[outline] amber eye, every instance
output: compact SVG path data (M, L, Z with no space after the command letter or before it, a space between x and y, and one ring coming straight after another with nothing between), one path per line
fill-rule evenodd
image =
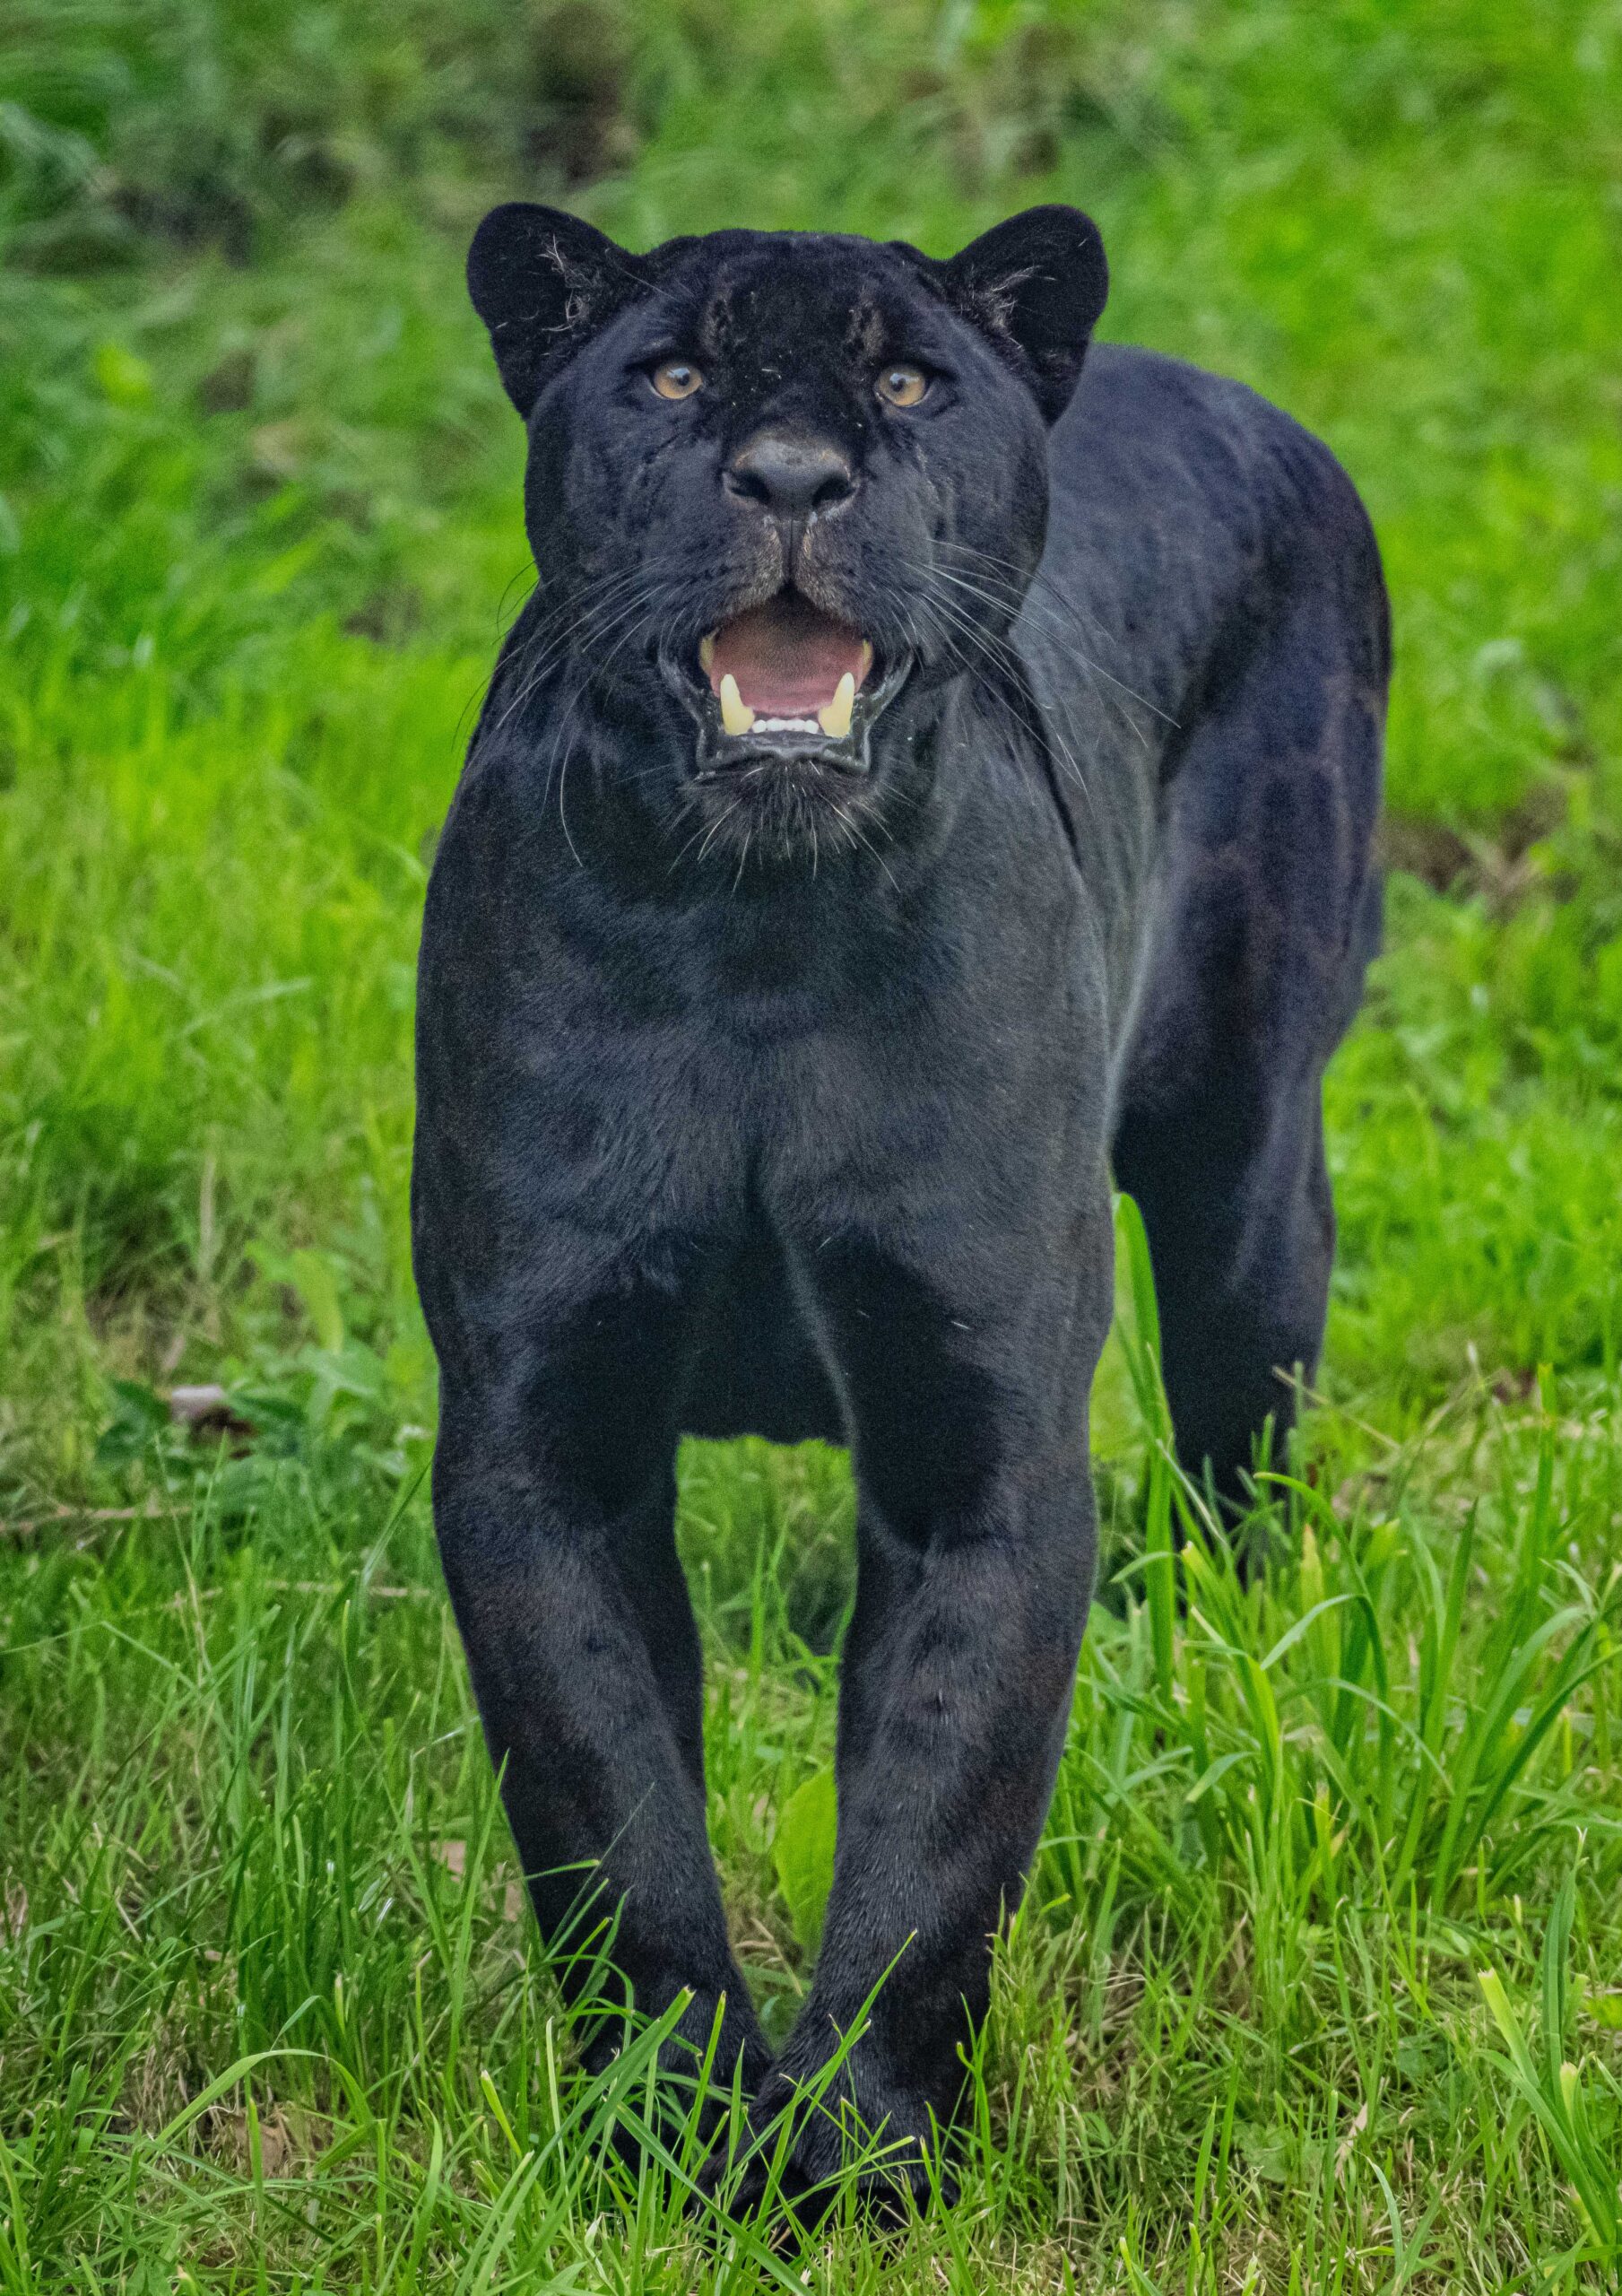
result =
M915 406L924 399L930 387L929 379L921 370L910 365L897 364L880 372L876 386L878 394L887 404L902 408Z
M702 386L704 378L700 370L686 361L677 359L664 361L654 370L650 378L653 388L661 397L673 401L682 400L695 394Z

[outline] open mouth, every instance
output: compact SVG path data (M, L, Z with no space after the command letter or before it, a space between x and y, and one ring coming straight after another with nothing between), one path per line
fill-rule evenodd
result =
M717 775L754 758L806 758L853 775L869 771L868 735L872 723L905 679L908 662L886 663L862 632L825 613L798 593L785 591L720 625L698 643L696 679L690 672L677 680L699 721L698 770L702 778Z

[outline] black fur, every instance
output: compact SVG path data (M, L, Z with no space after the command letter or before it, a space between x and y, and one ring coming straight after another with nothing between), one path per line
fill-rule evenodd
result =
M1389 648L1375 542L1354 491L1325 448L1247 390L1141 351L1086 347L1106 282L1097 230L1065 208L1014 218L949 263L850 238L724 232L631 256L567 216L509 206L480 228L469 282L531 440L525 510L541 581L504 649L433 869L421 950L415 1262L442 1377L434 1500L447 1580L541 1926L557 1935L592 1875L617 1915L612 1961L645 2013L692 1991L681 2031L698 2041L724 2002L720 2078L738 2061L764 2116L818 2067L887 1972L841 2094L868 2125L910 2142L952 2116L968 2022L985 2003L989 1936L1019 1894L1050 1796L1095 1570L1087 1399L1112 1308L1111 1170L1143 1208L1162 1308L1166 1373L1182 1450L1236 1491L1264 1422L1288 1421L1288 1369L1316 1362L1333 1240L1319 1091L1378 932L1371 851ZM837 1866L814 1984L775 2066L729 1948L705 1826L699 1646L672 1539L673 1455L682 1431L848 1442L860 1486L858 1595L843 1655ZM871 638L878 657L845 747L782 738L732 758L695 662L703 635L788 583ZM762 438L824 453L846 492L808 517L737 491L736 457ZM794 2175L809 2185L837 2159L837 2126L820 2113L801 2131ZM904 360L934 378L917 407L884 404L874 375ZM670 358L696 363L704 387L672 404L648 379Z

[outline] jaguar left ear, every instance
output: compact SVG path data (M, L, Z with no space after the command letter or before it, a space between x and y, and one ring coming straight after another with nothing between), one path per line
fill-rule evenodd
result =
M467 275L471 300L488 327L501 378L520 415L527 419L543 385L615 312L650 283L643 261L583 221L559 210L523 202L496 207L480 224L468 255Z
M1055 422L1071 399L1092 331L1107 297L1108 273L1100 234L1093 221L1079 209L1055 204L1034 207L995 226L941 265L947 296L1030 385L1048 422Z

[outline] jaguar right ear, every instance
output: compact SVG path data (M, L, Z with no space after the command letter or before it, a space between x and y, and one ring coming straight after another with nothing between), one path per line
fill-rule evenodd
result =
M1076 208L1053 204L1027 209L990 230L939 268L950 298L1029 383L1049 423L1058 420L1072 395L1092 332L1108 295L1108 272L1099 230L1090 218Z
M526 420L543 385L617 310L652 283L644 262L578 218L532 203L510 203L496 208L480 223L470 249L466 271L470 297L488 329L502 382L520 415Z

